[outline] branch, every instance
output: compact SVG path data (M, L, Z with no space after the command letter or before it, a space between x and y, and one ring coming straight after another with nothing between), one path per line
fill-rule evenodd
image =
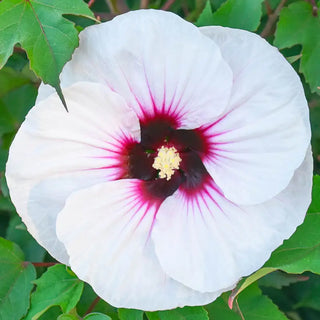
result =
M262 36L260 37L266 38L274 33L274 26L279 16L280 12L284 6L287 0L281 0L281 1L275 10L275 11L268 15L268 19L266 24L263 30L260 35ZM266 1L266 6L269 5L268 1Z

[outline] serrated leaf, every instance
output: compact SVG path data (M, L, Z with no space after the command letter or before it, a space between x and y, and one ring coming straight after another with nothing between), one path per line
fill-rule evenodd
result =
M239 311L231 311L228 306L227 301L227 296L226 294L219 298L211 304L205 307L209 313L210 319L217 320L239 320L243 319L248 320L288 320L287 318L269 298L263 295L261 291L258 287L257 283L254 283L243 291L239 296L238 301ZM243 317L239 316L241 311Z
M24 257L23 253L17 245L10 241L0 238L0 320L20 320L25 314L29 307L30 294L33 287L32 281L34 281L36 277L36 273L34 268L30 263L24 264Z
M122 308L118 309L118 315L120 320L143 320L143 318L144 312L140 310L129 309L125 309Z
M92 313L87 315L82 319L85 320L113 320L110 317L104 314L98 313Z
M294 290L293 294L295 299L297 302L294 306L295 309L300 308L312 308L312 309L320 311L320 277L312 274L309 274L310 278L309 281L303 282L290 287Z
M147 316L149 320L209 320L207 311L202 307L185 307L183 308L179 308L172 310L161 311L155 312L146 312Z
M68 271L67 267L63 265L56 265L51 267L38 279L34 282L37 286L36 290L31 297L31 306L25 320L36 320L48 309L53 306L60 306L63 312L67 313L76 306L81 296L83 288L83 282L78 279L73 273Z
M89 9L86 3L80 0L7 0L0 1L0 68L3 67L13 51L14 46L18 43L24 48L28 56L32 70L45 82L59 90L59 75L63 66L71 57L73 51L78 45L78 33L73 23L63 17L63 14L67 14L83 16L94 20L93 14Z
M309 277L307 276L292 274L288 274L281 271L275 271L259 279L259 286L276 288L277 289L281 289L290 285L294 283L303 282L309 280Z
M200 16L197 22L197 26L214 25L220 25L220 26L236 28L252 31L256 31L259 26L262 14L262 4L263 0L229 0L225 2L210 16L211 7L208 1L204 10Z
M262 294L262 293L258 286L256 282L249 287L239 296L238 301L240 309L243 315L246 320L289 320L279 309L272 301L272 300Z
M300 66L300 72L304 74L306 80L309 84L312 91L320 94L320 90L318 88L320 85L320 66L319 62L320 50L320 20L319 15L314 17L313 12L312 5L305 1L299 1L290 5L289 7L282 9L276 31L274 44L280 49L290 47L296 45L302 45L302 54Z
M320 204L319 200L320 194L320 176L315 176L314 179L313 193L312 197L313 199L305 219L304 223L297 228L296 232L292 235L290 239L284 241L283 245L281 246L273 252L270 259L266 263L264 267L267 267L279 269L288 273L292 273L299 274L308 271L315 273L320 274L320 209Z

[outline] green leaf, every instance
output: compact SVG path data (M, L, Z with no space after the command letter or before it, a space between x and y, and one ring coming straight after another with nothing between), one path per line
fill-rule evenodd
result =
M68 270L66 266L62 265L56 265L49 268L40 278L35 281L37 288L31 297L31 306L25 320L36 320L48 309L53 306L60 306L63 312L67 313L76 306L81 296L83 288L83 282L78 279L73 273Z
M320 211L320 177L319 175L315 175L313 178L313 182L312 197L312 201L309 207L308 212L311 213L319 213Z
M79 320L79 317L75 316L77 315L67 314L63 314L61 315L56 319L59 320Z
M232 292L228 301L230 308L232 308L235 298L244 290L259 279L279 269L289 273L302 273L306 271L311 271L315 273L320 273L320 234L318 230L320 229L320 177L315 175L314 179L313 192L312 196L313 200L305 220L303 224L297 228L297 230L290 239L285 241L283 245L273 252L272 256L266 263L264 267L242 281Z
M3 195L0 195L0 211L15 211L15 209L13 205L9 199L4 197ZM0 159L1 157L1 151L2 151L0 148ZM0 166L0 172L1 170L1 164ZM0 161L1 163L1 158ZM10 238L9 240L11 240Z
M294 308L312 308L312 309L320 311L320 294L319 296L320 288L320 277L312 274L310 274L310 278L309 281L303 282L291 287L290 289L293 287L295 290L293 294L297 297L295 297L298 302L294 305Z
M260 279L259 280L259 286L266 287L270 287L278 289L283 289L281 288L286 287L294 283L303 282L307 281L310 278L307 276L292 274L288 274L281 271L276 271L267 275Z
M299 55L289 56L291 57L286 57L287 61L291 64L292 64L297 61L302 57L302 54L297 54Z
M213 9L216 10L225 2L227 1L225 0L211 0L210 2L212 6Z
M185 307L183 308L179 308L172 310L161 311L155 312L148 312L146 313L149 320L209 320L207 311L202 307Z
M44 258L46 252L44 248L39 245L30 234L27 230L20 217L16 214L11 217L9 225L7 230L7 234L6 238L18 244L23 251L25 255L25 259L28 261L37 262L42 262Z
M91 286L90 286L86 283L84 283L84 289L79 302L77 306L77 311L79 315L84 316L89 308L91 308L92 304L95 300L97 297L96 293L93 290ZM96 303L93 310L91 311L107 314L114 320L119 320L118 315L118 309L110 305L106 302L103 300L101 298L97 304Z
M19 72L9 67L5 67L1 69L0 74L0 98L1 98L9 92L29 83L30 83L30 78L26 77L23 72Z
M24 48L28 56L32 70L45 82L59 90L59 75L63 66L71 57L73 51L78 45L78 33L73 23L63 17L63 14L67 14L83 16L90 19L94 19L93 13L89 10L87 4L80 0L7 0L0 1L0 68L2 68L12 53L14 47L18 42Z
M226 294L219 298L214 302L206 307L209 313L210 319L217 320L239 320L243 319L248 320L287 320L287 318L269 298L263 295L261 291L258 287L257 283L254 283L245 290L239 295L238 302L239 309L236 311L231 311L228 306L226 299L228 298ZM241 311L243 317L239 316Z
M128 309L124 309L120 308L119 310L118 308L118 313L120 320L143 320L143 316L144 312L140 310Z
M5 176L1 176L0 180L1 192L5 197L8 197L9 195L9 190L7 185Z
M30 294L33 287L32 281L36 279L36 273L34 267L28 263L24 263L24 257L23 253L18 246L10 241L0 238L0 320L20 320L25 314L29 307Z
M30 75L26 73L25 69L22 71L17 71L8 67L6 67L0 70L0 112L1 116L0 119L0 136L11 131L16 131L28 111L34 104L37 93L37 88L35 83L30 79Z
M93 313L89 314L82 319L84 320L113 320L110 317L104 314L98 313Z
M227 303L228 297L228 293L226 293L217 299L212 303L206 306L205 307L209 314L210 320L241 320L241 318L239 314L229 308Z
M257 283L255 283L249 287L239 296L238 301L241 311L243 315L246 320L257 320L261 319L266 320L287 320L287 318L269 298L263 295L261 291L258 287Z
M236 28L252 31L256 31L259 26L262 14L262 4L263 0L228 0L221 5L218 10L211 14L211 7L208 1L204 9L197 22L197 26L214 25L220 25L220 26Z
M304 223L297 228L296 232L277 249L273 253L270 258L266 263L264 267L276 268L286 272L299 274L308 271L315 273L320 274L320 209L320 204L319 200L320 194L320 176L315 176L314 178L313 195L312 196L313 200L305 219Z
M53 320L58 319L61 314L62 314L61 309L60 307L56 306L49 308L46 312L41 315L37 320ZM25 320L24 318L23 320ZM79 320L78 318L77 320Z
M320 94L320 90L318 88L320 85L320 66L319 62L320 50L320 20L319 15L315 17L312 13L312 5L306 1L298 1L283 9L280 14L280 17L275 36L274 44L280 49L297 45L302 45L302 54L300 66L300 72L304 74L306 80L309 84L312 91Z
M196 24L198 27L212 25L213 21L213 17L212 16L213 14L211 5L210 0L207 0L205 7L199 17L197 21L196 20Z
M229 0L221 6L213 15L213 19L214 25L219 25L227 27L237 28L251 31L255 31L259 26L262 13L262 5L263 0L254 0L256 1L248 0Z
M232 292L229 297L228 302L229 307L232 309L234 300L240 293L253 283L264 276L276 270L275 268L262 268L260 269L248 277L242 282L241 282L240 286L237 286Z

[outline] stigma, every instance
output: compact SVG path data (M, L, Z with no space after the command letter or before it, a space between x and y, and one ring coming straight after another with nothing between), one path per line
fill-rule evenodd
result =
M162 147L158 149L158 153L154 160L152 167L158 170L159 170L159 178L165 178L170 181L172 175L174 174L175 170L179 169L179 165L181 161L180 155L174 147L166 147L162 146Z

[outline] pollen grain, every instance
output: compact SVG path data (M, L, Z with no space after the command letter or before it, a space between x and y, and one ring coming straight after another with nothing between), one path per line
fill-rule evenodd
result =
M175 170L179 169L179 165L181 161L181 160L180 156L175 147L169 147L162 146L162 147L158 149L158 153L154 160L152 167L158 170L159 170L159 178L166 178L166 180L170 180L172 175L174 174L174 170Z

